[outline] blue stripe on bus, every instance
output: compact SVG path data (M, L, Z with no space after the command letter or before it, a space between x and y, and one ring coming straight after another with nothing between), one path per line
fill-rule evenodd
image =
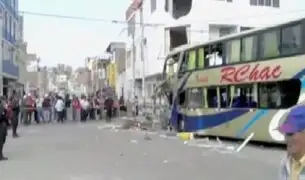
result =
M266 114L268 114L268 110L259 110L249 122L248 120L248 123L239 131L238 132L236 136L239 137L241 137L254 123L260 119Z
M244 127L238 131L236 136L239 137L243 136L247 131L248 130L252 127L255 122L259 120L260 120L266 113L267 115L269 110L259 110L254 116L252 119L250 119ZM302 70L295 75L292 79L298 79L303 78L301 77L305 75L305 69ZM305 79L304 79L302 80L301 81L301 89L305 89Z

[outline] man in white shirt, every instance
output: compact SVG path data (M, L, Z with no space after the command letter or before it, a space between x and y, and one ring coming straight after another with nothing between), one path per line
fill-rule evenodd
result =
M64 117L64 112L65 104L62 97L58 97L58 98L55 105L55 109L57 113L57 120L59 123L63 123Z
M87 120L89 107L90 105L88 101L84 95L83 94L80 101L81 109L81 122L85 122Z

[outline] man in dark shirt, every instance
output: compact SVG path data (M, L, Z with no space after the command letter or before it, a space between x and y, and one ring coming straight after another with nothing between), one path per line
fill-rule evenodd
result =
M4 158L3 152L3 148L6 141L7 133L7 127L9 124L6 112L3 101L3 96L0 101L0 161L7 160L9 159L5 157Z
M106 115L106 121L109 122L111 121L112 116L113 104L114 102L112 97L107 97L107 99L105 101Z
M20 106L19 102L20 100L16 92L17 91L13 91L12 95L9 99L9 102L11 106L12 110L12 117L11 121L12 125L12 131L13 135L12 133L13 138L15 138L19 137L19 133L18 135L17 130L19 122L19 118L18 120L20 110Z

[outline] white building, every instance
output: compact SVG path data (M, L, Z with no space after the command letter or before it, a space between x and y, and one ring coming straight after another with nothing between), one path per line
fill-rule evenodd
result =
M203 42L209 40L214 39L227 34L238 32L249 28L266 26L295 18L300 15L301 11L298 13L292 8L297 7L297 0L147 0L143 2L143 15L144 23L146 24L143 37L145 46L144 50L145 56L145 76L153 77L155 75L162 72L165 54L173 48L183 44ZM126 71L120 74L119 78L124 78L124 94L126 98L131 97L133 85L133 75L132 62L135 51L135 63L136 93L141 98L142 85L141 87L142 70L141 51L141 31L138 23L140 22L140 12L139 8L143 0L134 0L127 10L126 15L126 20L128 20L128 39L126 53ZM155 82L147 80L145 86L147 96L150 96ZM134 52L132 46L132 32L135 32L135 47ZM134 22L137 22L135 26Z

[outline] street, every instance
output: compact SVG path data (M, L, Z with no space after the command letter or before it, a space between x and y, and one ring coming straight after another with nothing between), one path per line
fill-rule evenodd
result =
M0 162L0 180L7 180L115 180L184 180L188 179L193 180L220 180L224 179L233 180L277 179L278 169L279 163L284 152L280 150L266 150L256 147L246 147L239 153L227 153L207 148L187 144L180 140L163 138L156 134L150 134L148 139L143 133L137 132L129 132L115 131L111 129L103 128L105 123L100 121L90 121L84 124L70 122L62 124L34 125L20 128L20 139L14 139L9 136L5 149L5 154L10 159L4 162ZM194 143L200 144L200 140Z

